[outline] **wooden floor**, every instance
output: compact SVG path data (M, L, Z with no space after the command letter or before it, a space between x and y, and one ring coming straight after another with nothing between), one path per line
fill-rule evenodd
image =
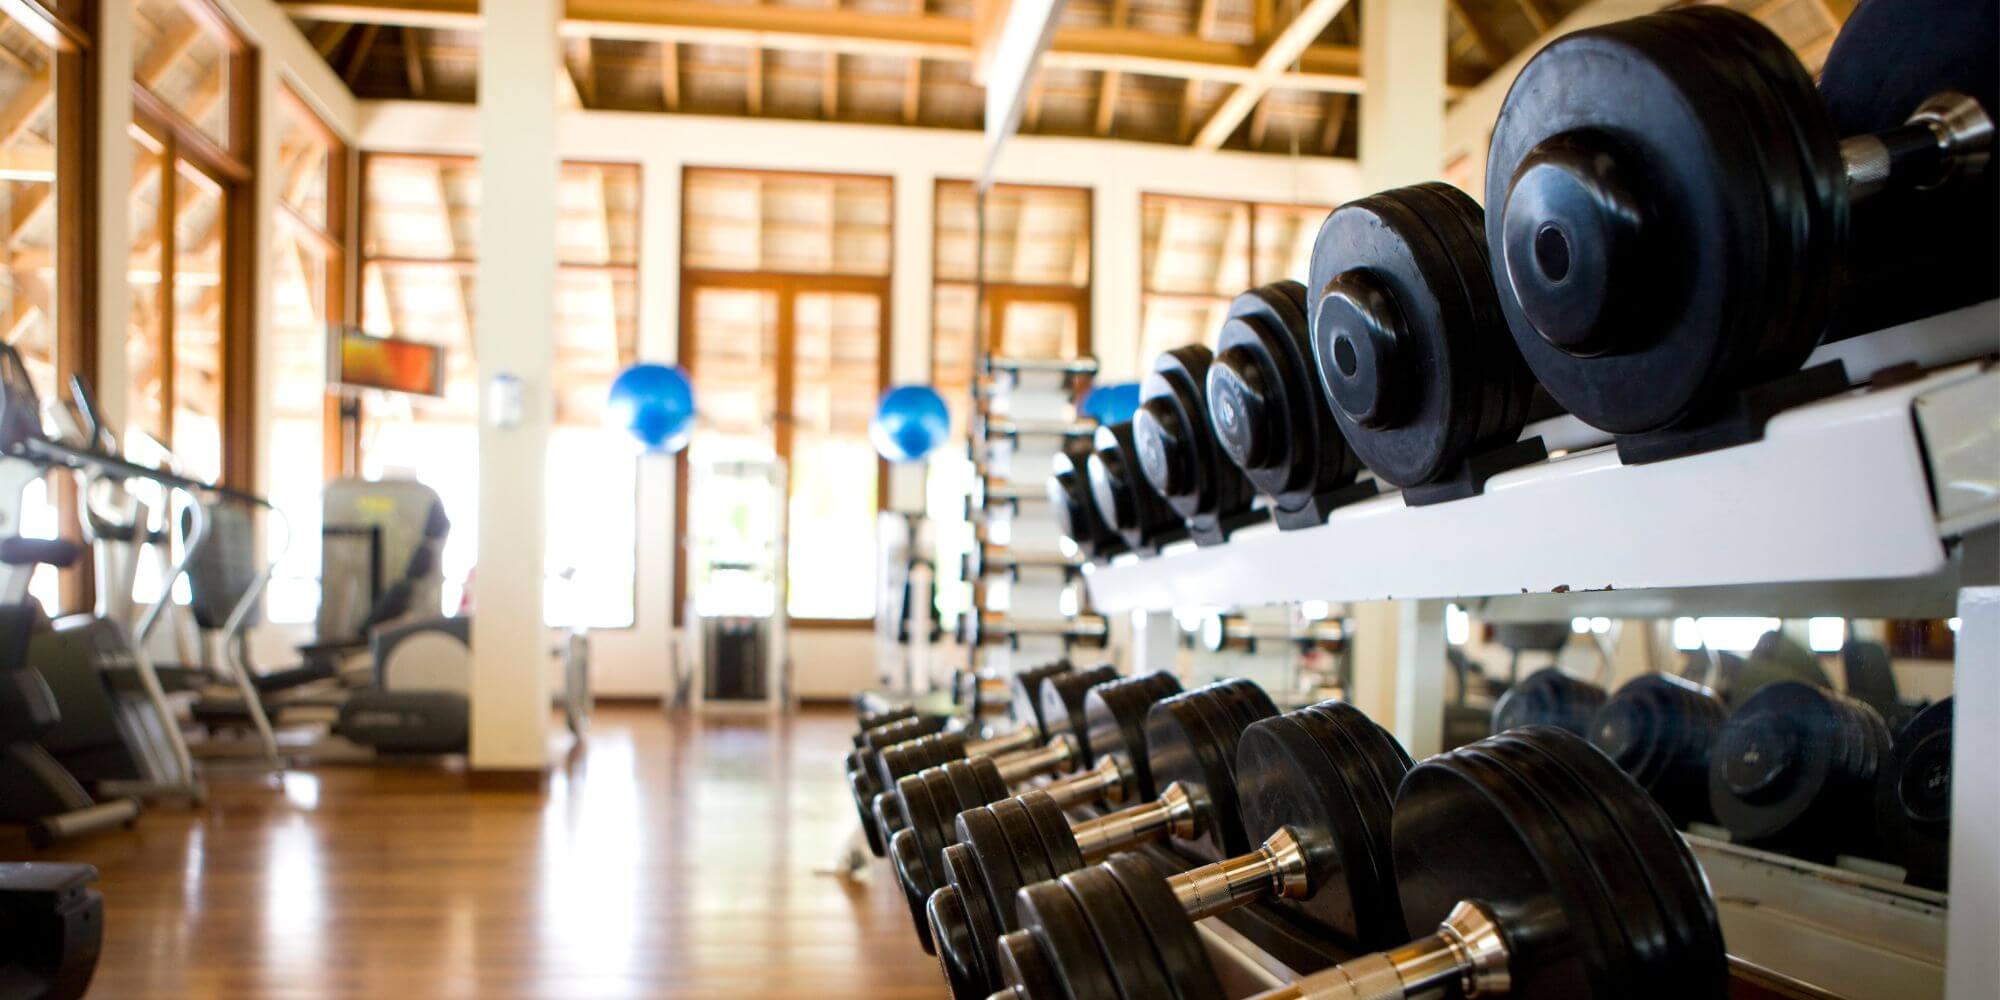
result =
M873 861L868 883L851 883L825 873L855 822L839 769L853 720L849 711L807 712L784 722L669 719L653 707L601 709L586 747L560 767L544 793L465 791L463 776L428 769L345 766L270 775L214 774L209 802L197 811L156 806L133 831L108 833L32 857L95 863L107 905L107 940L92 996L393 997L714 997L913 998L945 995L933 961L919 951L906 909L883 863ZM0 831L0 856L32 856L14 831Z

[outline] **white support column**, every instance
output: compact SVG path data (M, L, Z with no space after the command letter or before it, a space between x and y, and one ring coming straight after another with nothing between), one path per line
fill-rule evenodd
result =
M129 4L106 4L96 29L94 66L99 97L97 197L97 217L91 220L98 245L96 312L97 357L96 390L103 418L113 427L124 427L128 420L127 399L130 376L126 356L131 307L128 270L130 255L130 210L133 164L132 141L129 132L132 119L131 81L134 20Z
M932 362L932 314L933 260L931 250L935 204L934 191L935 175L927 169L907 169L895 174L893 196L893 259L890 300L892 330L889 371L892 384L930 383ZM891 466L884 509L906 512L924 511L927 463L911 463Z
M545 674L546 636L543 624L544 476L551 415L557 178L556 43L562 0L488 0L480 55L479 122L482 194L477 256L481 262L475 337L482 403L479 433L479 511L477 611L473 625L471 762L476 769L543 770L548 764L549 701ZM494 385L502 377L517 380L521 396L518 418L505 427L494 405Z
M1100 364L1100 382L1134 381L1151 359L1138 359L1141 310L1141 254L1138 249L1142 224L1141 192L1134 183L1101 183L1094 192L1092 239L1092 333L1093 351Z
M1958 720L1972 720L1974 724L1953 730L1953 773L1972 779L1952 781L1950 867L1952 893L1947 932L1947 998L1961 1000L1991 996L1994 984L2000 980L2000 888L2000 847L1992 834L2000 825L2000 787L1984 769L2000 756L2000 729L1986 723L2000 711L2000 609L2000 587L1978 587L1961 590L1954 670L1954 712Z
M1172 614L1162 611L1138 612L1130 614L1132 658L1127 672L1132 675L1163 671L1179 676L1180 630Z
M1360 100L1359 157L1366 188L1371 191L1436 179L1442 169L1446 100L1445 75L1446 25L1444 0L1399 0L1370 6L1361 20L1362 72L1365 90Z
M1442 724L1446 673L1444 619L1444 600L1405 600L1396 604L1399 636L1397 646L1397 675L1394 697L1395 705L1391 729L1412 756L1418 759L1440 752L1442 740Z

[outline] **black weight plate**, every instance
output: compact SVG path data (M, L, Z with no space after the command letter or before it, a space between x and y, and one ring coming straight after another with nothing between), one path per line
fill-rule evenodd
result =
M1106 959L1075 900L1060 882L1046 881L1023 888L1015 900L1021 928L1032 934L1070 1000L1118 1000L1119 996Z
M1158 356L1140 385L1140 404L1132 419L1138 465L1145 479L1183 520L1217 513L1225 502L1226 474L1240 476L1222 457L1206 415L1205 380L1214 354L1205 346L1197 344L1172 349Z
M1091 930L1121 995L1127 1000L1160 1000L1172 992L1145 932L1122 889L1103 868L1091 866L1061 876L1059 881L1068 890Z
M1224 995L1206 951L1192 923L1186 919L1181 906L1165 882L1165 873L1142 854L1116 854L1099 866L1124 890L1179 1000L1223 1000Z
M1835 321L1834 338L1880 329L2000 296L2000 242L1991 238L2000 214L2000 170L1989 166L1982 174L1925 190L1891 190L1854 205L1848 257L1849 281ZM2000 106L2000 69L1994 39L2000 36L2000 4L1990 0L1871 0L1853 9L1828 52L1817 83L1836 135L1855 136L1898 127L1927 98L1945 90L1972 96L1991 116Z
M1204 688L1159 702L1147 714L1147 745L1153 778L1161 790L1178 781L1201 805L1201 835L1190 841L1176 841L1175 848L1210 862L1243 853L1247 848L1237 809L1232 770L1236 738L1230 711L1211 690Z
M1855 846L1852 831L1870 826L1877 766L1888 743L1885 726L1873 709L1832 691L1798 681L1782 681L1762 687L1731 715L1719 735L1710 766L1710 799L1717 818L1737 841L1781 848L1808 859L1829 861L1844 848Z
M999 961L1003 971L1003 979L1018 1000L1064 1000L1068 995L1067 986L1061 982L1038 941L1030 932L1006 933L999 942Z
M1744 131L1761 163L1771 230L1772 265L1765 295L1763 334L1756 347L1759 360L1749 378L1786 373L1799 367L1824 330L1842 271L1834 251L1846 234L1845 182L1835 139L1808 76L1788 46L1754 19L1719 8L1703 12L1683 11L1650 23L1648 28L1678 39L1677 50L1703 58L1709 70L1735 98L1732 106L1746 121Z
M1052 879L1058 874L1050 866L1050 855L1032 818L1025 807L1017 799L1007 799L988 807L1000 831L1012 848L1013 869L1020 887ZM1004 909L1006 896L995 893L995 899L1001 901ZM1010 921L1006 923L1009 929L1018 929L1020 925Z
M1076 740L1084 762L1092 759L1088 726L1084 718L1084 704L1087 693L1098 685L1119 679L1116 666L1105 664L1090 669L1063 674L1044 681L1040 696L1045 736L1051 738L1064 733L1071 734Z
M1093 764L1104 755L1116 756L1132 777L1132 787L1125 792L1126 799L1132 801L1150 800L1156 796L1147 762L1144 725L1146 713L1154 702L1178 693L1182 690L1177 679L1167 671L1101 684L1087 693L1084 708Z
M1346 442L1377 477L1400 487L1429 482L1445 472L1449 461L1463 455L1477 426L1475 383L1469 374L1478 367L1466 330L1472 321L1451 262L1420 216L1388 192L1351 201L1330 214L1318 233L1312 258L1312 287L1324 291L1336 280L1366 283L1371 293L1391 300L1385 323L1401 325L1391 349L1350 322L1334 323L1324 317L1353 312L1316 305L1311 343L1315 372Z
M1391 829L1399 893L1410 935L1431 934L1461 899L1481 901L1508 931L1509 967L1515 995L1575 998L1624 996L1602 990L1594 973L1606 947L1598 921L1606 915L1596 882L1576 863L1580 848L1542 800L1490 754L1491 746L1520 736L1517 730L1432 757L1413 768L1400 791Z
M1245 832L1256 841L1288 826L1297 832L1308 859L1312 898L1278 904L1309 917L1350 951L1364 952L1391 947L1406 940L1400 906L1396 898L1389 837L1393 800L1376 772L1386 765L1398 781L1410 765L1405 754L1388 761L1370 760L1384 747L1380 740L1356 739L1339 730L1349 726L1375 726L1348 706L1340 706L1349 716L1304 710L1262 721L1246 730L1238 747L1236 771Z
M942 732L900 743L882 750L877 757L876 780L883 789L894 789L901 778L948 760L964 758L966 737L960 732Z
M1709 758L1728 710L1714 693L1700 685L1670 674L1646 674L1623 685L1595 714L1590 729L1590 740L1648 792L1678 825L1713 818L1708 799Z
M1556 667L1544 667L1509 689L1494 705L1491 728L1496 733L1531 725L1553 725L1587 738L1595 714L1607 699L1606 693L1594 684L1572 677Z
M954 888L970 922L976 913L980 929L972 939L973 953L954 952L949 958L958 967L996 971L994 948L996 935L1004 933L1011 922L1011 898L996 898L989 887L996 879L987 872L989 864L1008 869L997 880L1001 885L1019 888L1018 870L1013 868L1011 852L991 815L983 810L970 810L960 816L957 827L960 842L947 848L944 858L948 882ZM960 942L955 929L951 941Z
M982 908L967 906L958 888L968 852L961 844L948 848L943 860L948 873L948 883L931 896L926 906L929 931L940 967L954 1000L983 1000L1002 985L988 963L990 945L982 947L980 942L993 940L999 930Z
M856 731L853 738L853 744L856 749L861 748L865 734L869 731L906 719L915 718L917 714L911 706L901 706L880 712L864 714L858 717Z
M1948 698L1919 712L1896 734L1891 751L1879 775L1876 790L1877 827L1894 860L1905 866L1913 883L1943 890L1948 879L1952 781L1953 699Z
M1641 787L1598 750L1581 740L1538 739L1520 743L1520 750L1543 758L1574 781L1573 791L1586 798L1606 817L1629 854L1611 853L1591 866L1611 888L1610 898L1618 907L1629 938L1628 959L1636 964L1632 978L1645 978L1664 968L1681 966L1680 955L1723 955L1718 915L1702 872L1670 819ZM1538 787L1552 788L1562 784L1549 769L1536 769ZM1719 992L1728 973L1720 964L1705 971ZM1565 818L1583 815L1589 809L1562 809Z
M1631 41L1645 30L1607 26L1567 34L1539 51L1514 81L1493 132L1487 175L1487 242L1503 311L1524 359L1548 391L1566 409L1594 426L1622 435L1656 429L1683 417L1747 368L1763 332L1756 310L1769 258L1764 179L1737 117L1726 110L1733 98L1690 68L1694 57ZM1600 340L1574 356L1545 338L1525 312L1513 273L1522 274L1523 288L1543 287L1528 254L1510 263L1506 244L1510 210L1522 213L1512 224L1521 234L1548 232L1541 210L1510 205L1518 171L1538 145L1557 136L1570 136L1584 153L1574 159L1610 169L1641 207L1638 243L1614 260L1598 253L1578 254L1575 264L1605 271L1603 290L1572 315L1610 309L1595 325ZM1604 190L1596 179L1576 189Z
M1231 302L1230 319L1219 334L1216 363L1210 368L1206 386L1212 428L1222 452L1260 491L1287 508L1303 507L1313 494L1351 483L1360 465L1339 434L1312 378L1308 323L1303 307L1304 290L1295 282L1282 282L1244 292Z
M1254 682L1239 678L1221 681L1211 685L1213 692L1221 701L1234 709L1238 732L1258 720L1279 714L1279 710L1266 692Z
M879 794L868 771L857 769L849 769L846 776L851 794L869 850L876 857L885 857L886 845L883 833L872 812L874 797Z
M919 894L918 887L928 878L927 871L928 863L924 855L924 849L915 831L904 828L890 838L888 854L900 888L916 924L919 941L926 954L934 954L935 949L930 937L930 929L926 911L927 896Z
M1024 883L1021 870L1023 850L1012 842L1002 827L998 816L990 806L963 812L958 819L961 845L967 847L978 860L978 872L981 877L980 894L998 925L1004 930L1019 929L1013 906L1014 895Z
M1467 448L1472 454L1510 444L1519 438L1534 387L1533 380L1507 332L1493 285L1483 232L1483 211L1463 192L1447 183L1428 182L1394 190L1393 194L1418 212L1443 246L1464 298L1469 324L1462 339L1467 353L1476 366L1462 375L1477 387L1475 410L1479 418Z
M1037 791L1018 796L1018 801L1028 815L1040 838L1046 852L1050 872L1055 875L1085 867L1074 835L1065 815L1051 796Z
M1087 462L1087 474L1091 496L1099 515L1111 529L1119 533L1129 548L1143 552L1185 532L1180 519L1145 479L1139 467L1138 454L1130 421L1097 427L1093 440L1093 451Z
M876 826L885 842L895 833L907 828L907 823L895 791L877 794L872 801L871 810Z
M1064 659L1015 673L1010 682L1010 715L1018 725L1033 725L1045 739L1048 734L1047 721L1042 717L1040 695L1043 682L1049 677L1061 675L1071 670L1071 665Z

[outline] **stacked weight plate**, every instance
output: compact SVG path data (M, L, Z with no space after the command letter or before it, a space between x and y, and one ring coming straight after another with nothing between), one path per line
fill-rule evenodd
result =
M1087 446L1095 424L1079 416L1074 402L1097 368L1093 359L1022 359L986 357L974 388L974 417L970 445L976 478L967 505L976 540L962 568L973 593L970 607L957 632L967 645L976 677L1002 678L1024 667L1066 658L1072 647L1102 646L1102 620L1087 613L1077 575L1078 554L1063 544L1057 513L1050 502L1046 483L1059 458Z

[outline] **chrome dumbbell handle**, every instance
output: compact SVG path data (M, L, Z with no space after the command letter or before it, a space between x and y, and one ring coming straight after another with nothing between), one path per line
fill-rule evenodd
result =
M1012 753L995 759L994 763L1003 783L1015 785L1038 775L1073 770L1082 757L1081 748L1073 734L1061 733L1039 748Z
M1187 840L1200 834L1200 811L1194 796L1181 784L1175 783L1168 786L1155 801L1138 805L1078 824L1072 830L1084 864L1093 864L1115 853L1170 836Z
M1295 983L1257 995L1253 1000L1464 1000L1507 996L1511 990L1508 948L1495 918L1478 904L1460 900L1433 935L1393 950L1363 956L1300 979Z
M1974 175L1984 169L1990 159L1995 129L1990 113L1974 99L1961 93L1945 91L1928 98L1903 125L1881 132L1851 137L1842 141L1839 148L1850 196L1860 200L1893 186L1921 189L1936 187L1957 177Z
M1061 808L1066 810L1075 806L1092 803L1121 804L1130 788L1130 771L1115 757L1108 755L1103 757L1093 767L1049 784L1042 789Z
M1313 889L1305 852L1300 838L1289 828L1283 828L1266 840L1254 852L1197 868L1169 877L1167 883L1189 918L1199 920L1235 909L1247 901L1268 896L1303 898Z

